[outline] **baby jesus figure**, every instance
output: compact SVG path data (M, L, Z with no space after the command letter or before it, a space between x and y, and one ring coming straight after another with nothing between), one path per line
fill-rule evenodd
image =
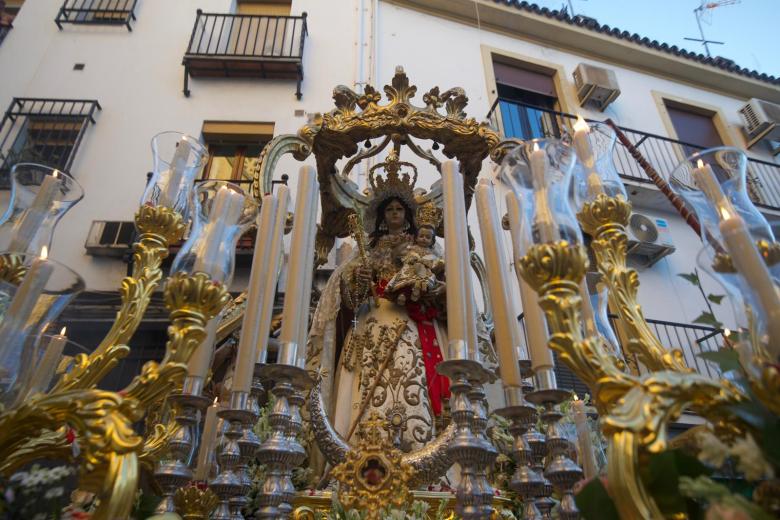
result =
M398 294L396 300L399 305L405 305L408 297L411 302L418 302L422 296L434 291L444 283L436 277L444 270L444 261L434 248L435 236L435 231L432 226L424 225L419 228L415 237L414 244L408 245L401 253L402 268L393 276L386 286L385 291Z

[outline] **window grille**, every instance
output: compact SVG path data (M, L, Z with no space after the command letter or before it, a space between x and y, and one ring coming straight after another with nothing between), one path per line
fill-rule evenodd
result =
M65 171L69 170L89 122L95 123L94 113L101 108L97 100L78 100L31 98L14 98L0 123L0 187L7 187L9 183L9 173L12 166L20 162L32 162L42 164Z

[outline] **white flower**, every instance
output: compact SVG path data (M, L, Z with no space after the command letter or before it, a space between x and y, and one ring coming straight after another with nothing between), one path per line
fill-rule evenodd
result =
M737 469L742 472L747 480L752 481L774 477L774 471L771 465L767 462L752 436L748 433L745 437L737 440L731 448L731 454L738 458Z
M11 476L10 481L13 482L17 481L21 481L28 476L28 472L20 471Z
M728 447L709 431L706 430L698 433L696 437L698 444L700 450L698 454L698 459L704 463L718 468L722 466L729 453Z
M49 489L45 492L44 497L46 499L53 499L53 498L62 496L64 493L64 488L61 486L57 486L59 487L54 487Z

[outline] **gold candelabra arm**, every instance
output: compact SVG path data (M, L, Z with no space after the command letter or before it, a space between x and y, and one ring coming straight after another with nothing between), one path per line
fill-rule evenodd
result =
M21 255L8 253L0 255L0 280L1 280L14 285L19 285L27 272L28 267L24 265L23 260Z
M691 371L685 364L682 353L679 349L667 350L654 335L646 321L637 300L639 281L637 272L626 265L628 238L625 228L631 213L631 203L621 196L611 197L600 193L593 202L585 203L578 217L584 231L593 237L591 245L595 254L598 269L610 293L610 302L614 305L626 336L626 350L637 357L650 371L669 370L685 372Z
M631 387L632 378L624 373L622 363L606 348L599 337L585 338L582 333L581 300L578 287L587 267L587 256L582 246L560 241L555 243L533 245L524 257L519 260L521 273L526 282L540 295L539 304L545 314L551 333L548 344L591 390L596 404L603 413Z
M663 371L650 374L641 380L635 380L634 385L601 421L604 432L611 440L608 455L608 475L611 491L621 518L638 518L661 519L665 518L643 484L639 471L640 457L643 451L655 453L663 451L668 447L667 424L677 418L685 408L691 407L704 417L715 422L723 419L728 412L726 406L735 404L745 398L736 388L725 380L717 381L695 374L672 371Z
M4 460L3 470L7 471L45 455L61 455L68 461L72 455L67 455L60 440L64 435L50 430L53 424L73 428L81 451L78 458L80 466L80 488L95 493L100 500L100 504L93 517L99 520L126 518L132 506L137 485L138 473L136 452L142 441L132 428L132 421L122 412L124 398L116 393L92 389L84 390L80 389L47 395L39 394L0 416L0 460Z
M54 390L59 391L80 388L90 388L96 386L118 363L129 351L127 344L142 320L152 295L162 278L161 263L169 254L168 246L182 239L185 228L185 224L180 214L164 206L145 205L140 207L135 217L136 227L140 236L134 247L132 275L123 279L120 289L120 294L122 303L111 328L100 344L89 356L80 355L75 359L73 368L59 380Z
M150 472L153 471L155 463L160 460L167 450L169 441L173 437L178 433L180 426L175 418L175 414L170 414L170 418L166 424L158 423L153 425L152 431L145 435L144 443L138 458L142 467Z

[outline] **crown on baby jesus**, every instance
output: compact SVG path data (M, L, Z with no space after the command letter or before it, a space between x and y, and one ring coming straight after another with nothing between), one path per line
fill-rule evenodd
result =
M428 202L417 209L416 220L416 224L418 227L429 226L433 228L434 230L438 228L442 218L442 209L432 202Z

